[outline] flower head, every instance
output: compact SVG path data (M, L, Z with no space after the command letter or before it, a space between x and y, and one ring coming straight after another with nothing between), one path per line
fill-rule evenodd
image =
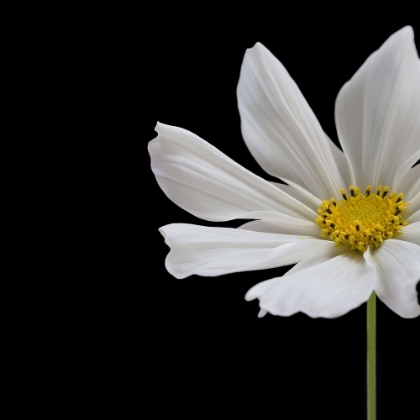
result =
M335 110L336 125L343 152L327 137L299 89L280 62L259 42L245 54L237 91L243 138L254 157L268 173L284 181L287 185L268 182L246 170L201 138L184 129L157 123L158 136L149 143L153 171L161 188L172 201L192 214L205 220L220 222L235 219L254 219L237 229L207 227L184 224L170 224L159 229L171 249L166 260L166 267L177 279L192 275L215 276L234 272L272 268L292 264L297 264L283 276L259 283L248 291L246 300L259 299L262 316L266 313L287 316L301 311L313 317L337 317L364 303L374 291L383 302L401 316L409 318L420 315L420 307L417 301L416 285L420 278L420 165L414 166L420 157L420 63L414 43L412 27L405 27L390 37L378 51L374 52L338 94Z

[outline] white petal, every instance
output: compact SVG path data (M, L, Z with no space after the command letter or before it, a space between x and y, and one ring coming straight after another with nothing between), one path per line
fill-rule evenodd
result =
M420 220L420 165L418 165L413 168L411 168L403 179L398 190L404 193L404 201L408 201L409 205L404 211L402 215L408 222L412 223Z
M258 318L260 318L264 317L267 313L267 311L261 309L258 314Z
M403 164L397 172L394 182L394 188L392 189L399 191L404 191L402 188L402 184L411 171L413 164L413 162L417 162L420 158L420 150L418 150L418 151L409 156L409 157ZM420 139L420 134L419 137Z
M287 194L293 197L310 208L315 211L319 208L323 200L321 200L303 188L295 184L290 185L286 185L274 182L272 184L283 191Z
M252 49L247 50L242 66L237 92L243 137L253 156L264 169L272 175L299 185L321 199L339 196L339 188L345 186L332 153L340 154L335 150L297 86L281 63L261 44L257 43Z
M367 301L372 292L375 281L375 267L357 251L347 252L337 255L337 248L321 252L319 255L308 259L308 262L302 261L303 268L295 270L280 278L276 278L258 284L249 290L246 296L247 301L258 298L260 302L260 308L274 315L288 316L301 311L312 317L334 318L344 314ZM314 264L314 260L318 260L320 264Z
M408 206L407 206L402 214L403 218L404 218L410 223L412 223L419 220L414 220L419 218L420 202L420 191L418 194L411 198L411 199Z
M337 247L334 246L328 249L313 256L306 258L298 263L289 270L283 277L285 277L318 265L329 261L339 255L349 252L347 248L343 246Z
M372 253L377 263L378 279L375 287L375 291L380 299L391 309L399 315L405 318L412 318L420 315L420 307L417 300L416 286L420 278L420 246L413 243L394 239L388 239L382 243L380 247Z
M411 200L410 204L404 211L403 216L409 215L410 216L405 219L409 223L413 223L420 222L420 194L419 194L412 200Z
M184 209L196 216L206 220L215 221L224 221L236 218L266 218L270 219L285 215L313 221L316 216L315 212L266 181L250 172L229 158L217 149L187 130L158 123L156 129L158 136L149 143L149 152L151 156L152 169L161 188L170 199Z
M256 232L238 229L226 228L216 228L184 224L170 224L159 229L171 250L166 259L166 269L177 278L184 278L193 274L204 276L216 276L229 273L271 268L294 264L303 259L318 253L322 250L331 249L335 247L332 242L303 236Z
M341 179L343 180L343 188L349 187L353 182L350 168L349 163L344 153L330 140L330 148L335 162L341 175Z
M378 184L393 186L394 180L403 164L408 165L407 170L416 162L414 154L420 150L420 65L414 41L412 27L405 27L390 37L381 48L370 56L349 82L344 85L337 97L335 115L339 139L351 166L353 183L363 189L371 183L375 189Z
M413 168L410 169L405 176L398 187L398 192L404 192L404 201L409 201L413 198L420 193L420 163Z
M400 230L400 234L396 237L396 239L414 243L418 245L420 245L420 222L416 222L418 223L413 223L408 225L404 227Z
M259 232L283 234L292 235L297 235L310 236L315 238L320 239L321 235L321 230L317 224L313 222L305 221L305 222L300 219L296 219L290 218L287 224L282 221L276 220L271 221L265 220L257 220L246 223L238 228L241 229ZM296 221L296 223L290 222L292 221Z

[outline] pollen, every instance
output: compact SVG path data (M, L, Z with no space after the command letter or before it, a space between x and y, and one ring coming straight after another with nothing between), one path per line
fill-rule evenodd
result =
M364 253L370 244L377 247L385 240L397 235L399 230L408 224L403 218L403 211L409 203L402 201L404 197L402 193L391 192L388 186L383 187L379 184L376 194L372 190L372 186L368 185L364 194L360 192L360 188L350 185L348 194L342 187L340 191L343 199L337 200L333 198L322 202L318 210L318 215L316 222L322 231L322 237L329 237L338 246L348 244L352 250L358 250Z

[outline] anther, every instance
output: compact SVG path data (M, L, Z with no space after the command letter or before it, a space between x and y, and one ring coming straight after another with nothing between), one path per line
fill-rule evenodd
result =
M400 193L398 196L397 201L396 199L396 203L398 203L402 200L403 196L403 193Z
M345 191L342 187L340 190L340 192L344 200L345 199L347 202L347 197L345 193Z
M372 187L371 185L368 185L366 189L366 197L369 197Z
M379 185L377 191L377 195L380 196L382 191L382 185Z
M355 187L352 185L350 185L350 189L351 195L353 198L354 196Z
M389 191L389 187L387 186L385 186L384 191L382 195L382 198L385 198Z

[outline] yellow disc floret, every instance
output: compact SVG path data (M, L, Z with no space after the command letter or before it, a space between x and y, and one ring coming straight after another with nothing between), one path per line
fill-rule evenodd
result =
M360 194L360 189L351 185L349 197L344 189L339 190L342 196L341 200L330 199L322 202L318 210L319 216L315 220L322 230L322 237L328 237L338 245L348 244L352 250L356 249L364 253L370 244L376 247L386 239L393 237L401 228L408 224L403 219L401 213L409 203L403 201L403 193L389 192L389 187L378 186L376 194L371 194L372 188L369 184L364 194Z

